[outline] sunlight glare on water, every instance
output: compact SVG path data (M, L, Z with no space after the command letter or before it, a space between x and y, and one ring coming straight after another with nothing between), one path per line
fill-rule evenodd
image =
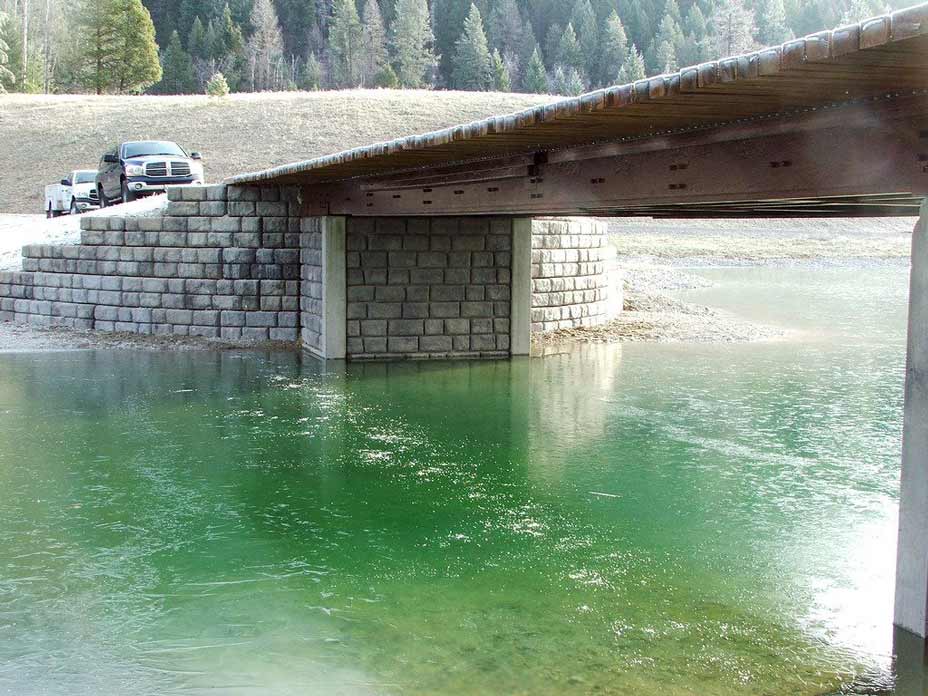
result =
M576 693L682 695L885 693L891 686L891 611L904 366L905 268L806 272L800 269L701 270L716 286L683 294L764 322L802 329L788 340L746 345L623 345L559 349L542 359L506 362L357 365L331 371L289 354L174 354L95 352L0 355L0 692L19 694L189 694Z

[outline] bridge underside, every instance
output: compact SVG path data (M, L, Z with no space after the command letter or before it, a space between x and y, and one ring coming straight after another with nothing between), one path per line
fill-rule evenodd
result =
M691 217L841 217L915 215L928 180L928 96L923 92L856 101L775 120L732 125L691 133L484 160L463 164L452 164L328 184L303 184L304 213L364 216L497 215L557 215Z

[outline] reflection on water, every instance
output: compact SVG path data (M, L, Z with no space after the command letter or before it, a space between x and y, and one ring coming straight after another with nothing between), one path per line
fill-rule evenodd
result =
M0 691L21 694L173 693L292 694L452 693L779 694L884 693L891 685L891 611L904 354L904 269L876 269L801 277L802 270L703 271L721 282L713 299L754 318L809 328L797 342L730 346L603 345L514 362L367 364L331 369L284 354L165 354L93 352L0 357ZM916 653L910 648L897 693L914 695L925 679Z

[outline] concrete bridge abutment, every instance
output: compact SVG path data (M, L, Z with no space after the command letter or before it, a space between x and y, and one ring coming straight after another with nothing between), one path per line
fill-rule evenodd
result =
M81 244L25 246L22 273L0 273L0 319L36 325L160 335L193 335L220 340L300 342L307 355L326 360L366 360L500 358L530 353L532 333L597 324L609 319L609 303L621 305L621 298L611 297L605 259L606 226L594 220L475 216L441 217L303 216L299 187L217 186L171 188L165 214L148 217L101 215L82 218Z

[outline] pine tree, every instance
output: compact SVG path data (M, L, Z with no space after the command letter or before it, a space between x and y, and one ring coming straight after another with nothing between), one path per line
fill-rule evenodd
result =
M597 61L599 48L599 33L595 14L589 0L576 0L571 14L570 25L575 31L583 53L584 63L582 67L584 73L591 76L595 75L600 66Z
M646 78L646 72L644 60L636 46L633 43L629 48L625 59L617 75L617 84L628 84Z
M556 60L556 64L565 67L565 73L567 69L572 68L579 72L583 71L585 64L583 53L572 24L568 23L558 44Z
M722 57L745 53L753 49L755 44L753 36L755 31L754 18L753 12L745 5L744 0L722 0L716 5L710 23L715 40L717 56Z
M671 42L665 40L660 43L655 50L654 61L656 68L656 72L663 73L672 73L677 71L679 67L676 56L676 50Z
M853 24L888 10L882 2L870 0L849 0L837 24L844 25Z
M28 92L30 87L27 83L29 72L29 62L26 56L23 40L23 30L22 17L17 14L14 8L14 13L6 21L0 34L0 39L5 43L7 59L6 67L10 72L12 76L7 79L6 89L11 91Z
M7 66L9 62L9 47L2 37L9 20L5 13L0 12L0 93L4 93L7 91L5 85L11 85L15 84L15 76Z
M223 9L222 16L217 34L217 40L219 44L215 49L218 56L223 57L238 53L244 48L244 39L240 26L234 21L230 5L226 3Z
M676 70L678 66L677 49L684 44L684 35L679 25L673 16L673 12L668 12L662 19L646 60L652 72L664 72ZM668 6L676 7L675 3L668 2Z
M616 11L613 10L605 22L600 43L598 62L599 70L597 80L600 85L608 85L612 83L627 54L628 42L624 27Z
M275 0L275 7L279 17L280 26L284 28L282 36L283 48L288 55L304 56L314 47L318 48L321 44L313 43L311 36L318 23L320 16L324 17L332 2L320 7L318 3L313 0Z
M663 17L667 17L668 16L672 18L679 28L682 24L683 20L679 6L676 0L667 0L664 7Z
M538 49L536 47L526 68L522 83L523 90L529 93L545 94L549 92L548 81L545 66Z
M374 86L381 88L396 89L399 85L399 80L393 68L389 63L385 63L381 69L374 78Z
M555 93L570 96L577 96L584 92L585 86L582 78L579 72L574 68L565 68L559 65L555 70L552 79L553 88Z
M785 8L782 0L761 0L757 5L757 35L760 42L764 45L768 46L780 44L792 38L792 33L787 25Z
M162 70L158 56L158 46L155 40L155 29L149 13L140 0L116 0L115 30L116 44L116 53L113 68L114 85L119 92L143 90L162 79Z
M453 84L456 89L481 91L489 89L493 83L493 67L481 16L477 7L473 3L464 24L464 28L455 48L453 79Z
M708 33L705 17L698 5L694 4L688 10L684 20L685 37L683 43L678 47L677 54L678 61L681 66L698 64L711 59L714 53L713 44Z
M657 22L652 22L643 2L631 1L628 13L619 11L619 15L625 18L624 21L628 33L629 41L637 45L647 45L652 39L654 32L652 28Z
M216 72L210 77L205 86L206 93L210 96L219 98L227 96L229 93L229 85L224 75L220 72Z
M363 55L362 44L363 30L354 0L335 0L334 12L329 31L329 52L333 76L336 86L343 88L357 86L362 80Z
M221 50L221 40L219 34L219 30L212 19L207 24L205 34L204 45L205 49L204 52L208 59L212 62L216 61L222 55Z
M376 82L377 77L388 63L387 38L381 11L378 0L366 0L362 13L363 21L362 41L363 53L362 77L364 84L372 84Z
M432 30L430 14L426 0L396 0L395 17L392 28L393 32L393 44L397 75L401 86L408 88L419 88L427 83L438 59L431 50L435 40Z
M486 28L487 37L490 48L498 50L501 55L510 52L518 54L524 38L525 27L516 0L499 0L493 4L487 17Z
M316 57L315 53L310 53L302 69L300 83L301 88L308 91L317 91L322 89L324 76L323 67Z
M559 47L564 34L564 30L563 26L557 23L553 23L549 27L545 36L544 43L544 50L543 55L546 59L549 67L558 62L559 51Z
M156 91L161 94L185 94L193 91L195 81L193 67L190 55L184 50L176 29L171 35L169 42L162 55L162 78L156 87Z
M510 92L512 87L510 71L503 59L498 49L494 49L491 57L493 78L493 89L498 92Z
M187 52L191 58L198 59L204 59L208 57L208 45L205 28L198 14L193 21L187 40Z
M250 20L254 30L247 47L251 77L251 91L264 91L279 87L277 68L282 56L283 44L277 16L271 0L255 0Z
M82 0L79 6L76 21L76 33L82 37L78 54L76 58L78 79L82 85L91 89L97 94L101 94L110 89L117 50L117 32L115 20L116 8L113 0Z
M450 85L452 81L454 68L453 61L456 43L460 36L472 0L430 0L428 4L432 10L430 15L434 36L432 44L434 53L439 54L438 63L438 75L446 86ZM400 18L401 14L398 0L391 0L396 3L395 18ZM476 0L482 8L486 4L486 0Z

